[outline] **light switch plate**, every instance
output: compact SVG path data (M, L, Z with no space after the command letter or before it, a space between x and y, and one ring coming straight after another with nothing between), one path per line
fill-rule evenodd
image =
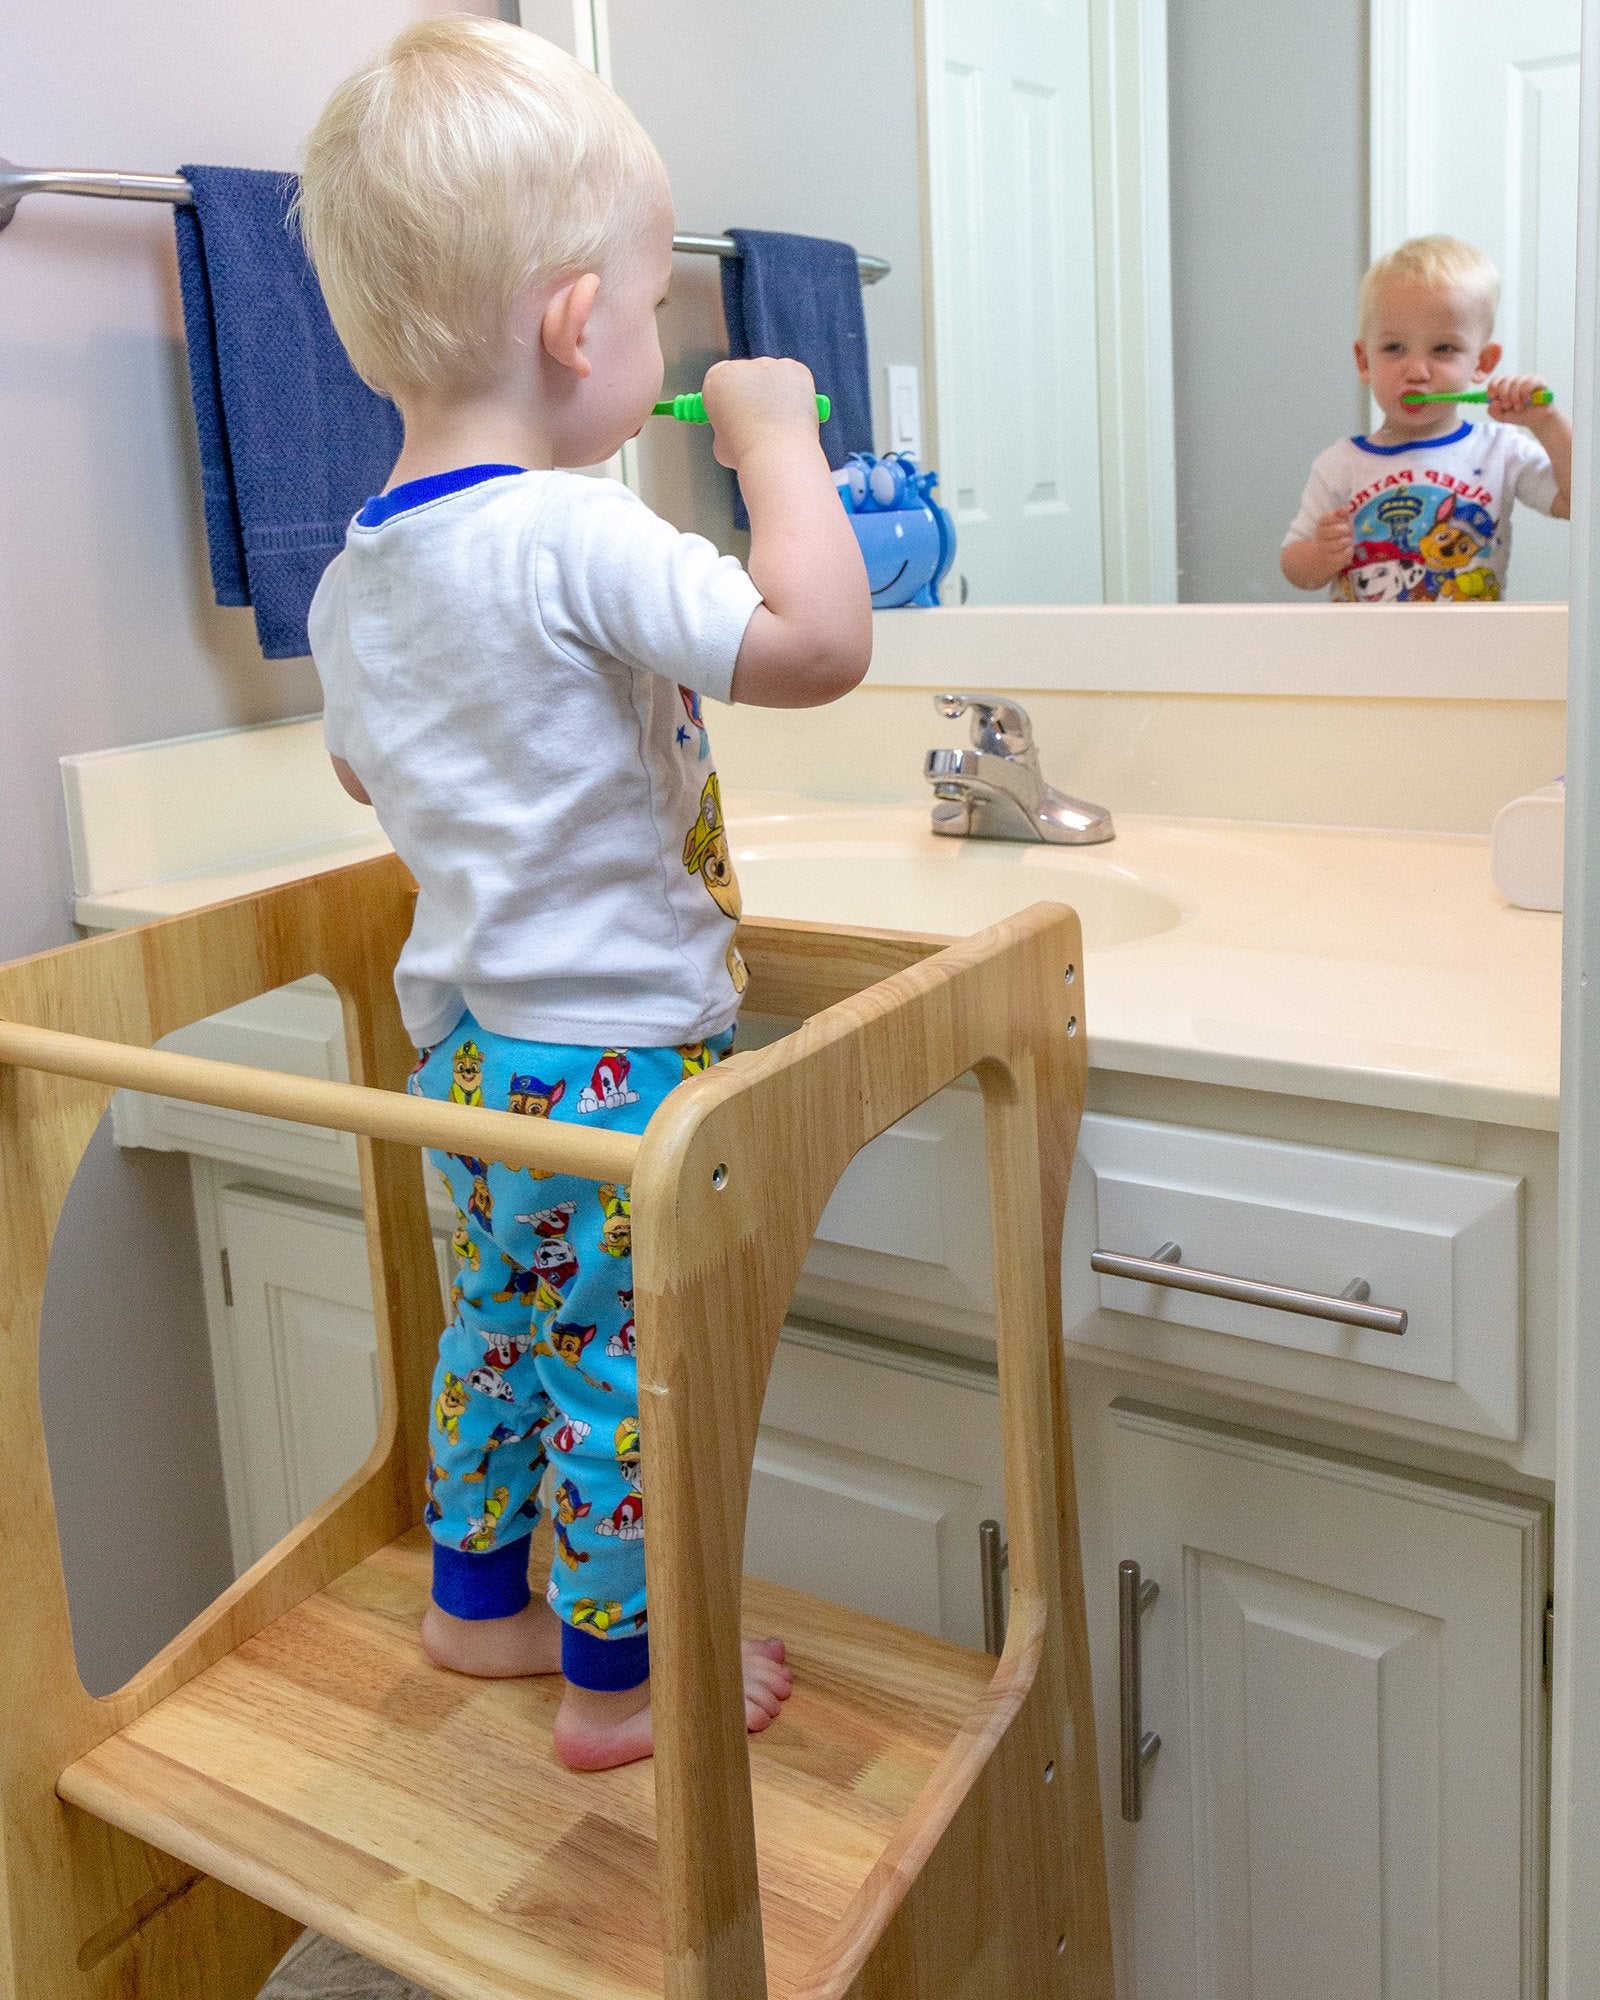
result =
M891 452L908 454L921 463L921 420L919 372L915 366L890 364L886 366L888 392L888 447Z

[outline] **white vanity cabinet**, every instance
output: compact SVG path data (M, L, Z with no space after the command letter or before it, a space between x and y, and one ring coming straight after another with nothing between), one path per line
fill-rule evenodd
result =
M1394 1994L1413 2000L1530 2000L1542 1991L1545 1700L1542 1638L1548 1523L1543 1503L1117 1397L1081 1414L1100 1429L1109 1493L1092 1580L1098 1736L1126 2000L1338 2000ZM1122 1722L1134 1737L1159 1736L1159 1748L1124 1796ZM1120 1617L1116 1574L1130 1560L1155 1600ZM1118 1628L1127 1622L1138 1677L1119 1659Z

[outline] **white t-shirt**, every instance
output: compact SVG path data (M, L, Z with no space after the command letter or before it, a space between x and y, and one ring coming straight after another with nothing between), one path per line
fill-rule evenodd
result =
M507 1037L590 1046L667 1046L703 1040L733 1022L745 976L732 940L740 904L698 697L728 700L738 645L761 596L737 561L659 518L622 484L572 473L475 466L409 484L366 504L320 583L308 617L312 649L325 694L325 744L351 766L369 793L382 828L420 886L414 922L394 976L403 1020L419 1049L440 1041L468 1007L482 1026Z
M1487 601L1502 597L1510 548L1513 498L1550 515L1559 489L1547 452L1524 427L1491 421L1467 422L1439 437L1408 444L1379 445L1362 436L1341 439L1317 456L1286 543L1315 537L1319 517L1338 510L1351 512L1355 546L1353 562L1328 587L1333 600L1358 602Z

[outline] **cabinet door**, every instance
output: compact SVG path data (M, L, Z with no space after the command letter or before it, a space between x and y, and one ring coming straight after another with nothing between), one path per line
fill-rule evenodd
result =
M1131 1826L1117 1818L1117 1730L1105 1729L1106 1807L1121 1884L1129 2000L1383 2000L1531 2000L1539 1989L1545 1511L1537 1502L1301 1447L1262 1434L1121 1402L1112 1405L1114 1486L1122 1556L1135 1558L1160 1595L1142 1619L1143 1729L1159 1732L1162 1747L1143 1778L1143 1819Z
M827 1336L789 1332L780 1343L764 1407L751 1490L745 1557L748 1572L904 1625L977 1648L983 1645L983 1569L979 1524L1004 1517L995 1377L990 1372L879 1345L866 1352Z
M235 1559L241 1568L256 1559L354 1474L375 1443L380 1403L373 1308L363 1218L343 1209L247 1187L224 1186L218 1195L217 1214L231 1291L218 1387L229 1403L221 1433L234 1458L229 1481Z

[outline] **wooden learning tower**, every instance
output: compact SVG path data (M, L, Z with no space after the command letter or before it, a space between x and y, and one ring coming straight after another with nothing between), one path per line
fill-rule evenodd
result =
M1084 1079L1078 918L1043 904L962 942L754 921L740 931L754 1009L801 1023L791 1035L682 1084L638 1137L404 1095L411 1059L389 982L415 891L399 862L382 858L0 968L0 1336L14 1404L0 1519L0 1995L5 2000L246 2000L306 1924L450 2000L1113 2000L1105 1872L1059 1320L1059 1243ZM357 1133L384 1391L378 1442L360 1470L113 1697L92 1699L77 1678L40 1412L38 1346L47 1257L73 1174L118 1085ZM557 1680L471 1680L430 1666L416 1640L430 1580L423 1497L429 1386L441 1315L418 1146L631 1184L656 1756L600 1776L566 1773L549 1749ZM860 1146L969 1070L983 1089L990 1179L1011 1587L1009 1631L1000 1661L752 1581L743 1585L743 1615L788 1638L797 1691L770 1731L746 1737L739 1651L743 1527L764 1386L792 1289L827 1196ZM171 1029L316 972L341 992L353 1084L308 1081L154 1050Z

